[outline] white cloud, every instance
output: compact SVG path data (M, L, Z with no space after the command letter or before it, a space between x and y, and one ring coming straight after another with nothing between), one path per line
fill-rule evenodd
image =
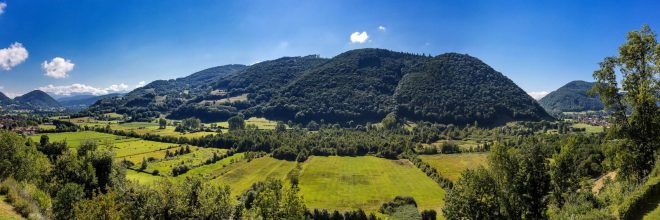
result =
M0 89L4 89L4 86L0 86Z
M75 64L70 61L72 60L67 60L63 58L59 57L55 57L51 62L46 61L42 64L42 68L46 71L46 76L47 76L58 79L65 78L68 76L67 73L74 69Z
M108 88L104 89L108 92L116 92L127 91L129 88L129 86L123 83L119 83L121 84L116 84L110 85Z
M0 67L5 70L11 70L15 66L25 61L28 57L28 51L23 47L21 43L16 42L12 44L7 48L0 49Z
M6 92L4 92L4 93L5 95L10 98L13 99L16 97L23 95L23 93Z
M50 85L37 88L40 90L62 96L69 96L75 94L84 94L101 95L105 95L114 92L125 92L129 90L129 86L123 83L110 85L106 88L98 88L84 84L80 84L76 83L76 84L67 85L63 86L58 86Z
M363 31L364 32L355 32L350 35L351 44L352 43L359 43L361 44L367 41L368 37L368 36L367 32Z
M139 88L145 86L146 84L146 82L144 81L140 81L135 87L135 88Z
M384 32L388 29L387 28L381 25L378 27L378 29L379 31Z
M537 92L528 92L529 95L533 98L537 100L541 99L542 98L548 94L550 93L546 91L539 91Z
M0 2L0 14L1 16L4 12L4 10L7 6L8 5L4 2Z

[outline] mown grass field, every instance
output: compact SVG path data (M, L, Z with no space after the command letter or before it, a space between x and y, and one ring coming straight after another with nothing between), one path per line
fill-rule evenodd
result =
M462 154L447 154L425 155L420 155L420 158L424 161L428 163L433 167L437 169L440 174L448 178L453 181L455 181L459 179L463 171L467 169L475 169L481 165L486 166L487 158L487 153L464 153Z
M226 153L227 149L203 148L191 147L191 153L186 154L168 158L165 158L165 153L160 157L158 157L159 161L150 163L148 163L147 169L144 171L152 173L155 169L159 171L161 175L171 175L171 170L175 167L179 165L186 165L190 167L195 167L204 165L207 159L213 158L213 153L220 155ZM170 152L173 152L173 148Z
M116 145L125 142L132 142L140 139L126 137L103 133L91 131L82 131L80 132L70 132L56 133L38 134L30 137L34 142L39 142L41 136L46 134L49 138L50 142L61 141L66 141L69 147L75 148L79 147L82 142L88 140L95 141L102 145L109 143Z
M571 127L579 128L583 128L587 129L584 131L587 133L599 133L604 132L604 128L601 126L596 126L582 123L579 123L575 124Z
M141 135L148 134L153 134L162 136L181 137L194 138L218 134L215 132L207 132L203 131L199 132L189 132L183 133L175 131L175 126L168 125L165 129L160 129L159 125L156 121L152 122L140 122L120 123L117 121L102 121L87 117L82 118L64 119L57 119L59 120L68 121L81 126L87 126L93 128L105 128L108 124L112 130L131 131ZM253 117L245 120L246 125L254 125L258 128L267 130L270 129L275 129L277 122L263 118ZM224 121L225 122L204 123L204 127L209 127L213 124L226 129L221 129L223 132L227 132L228 122Z
M407 160L389 160L370 156L358 157L340 157L336 156L324 157L314 156L304 162L299 185L306 204L310 209L319 208L345 210L353 210L360 208L370 212L375 212L385 202L391 201L396 196L410 196L414 197L420 209L433 209L441 214L445 192L439 185L429 178Z
M270 179L281 180L288 185L287 174L296 166L296 162L275 159L267 156L251 160L253 161L242 160L214 171L218 176L210 181L214 183L222 185L229 185L231 189L232 195L239 195L250 187L253 183Z

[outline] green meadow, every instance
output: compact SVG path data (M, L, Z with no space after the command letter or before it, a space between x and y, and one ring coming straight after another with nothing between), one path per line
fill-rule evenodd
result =
M437 169L440 174L448 178L453 181L455 181L459 179L463 171L467 169L475 169L481 166L486 166L487 158L487 153L465 153L461 154L447 154L425 155L418 156L424 161L428 163L433 167Z
M343 157L333 156L327 157L313 156L303 163L303 167L300 177L300 189L306 204L310 209L319 208L343 210L353 210L360 208L372 212L377 211L381 204L390 201L396 196L410 196L414 197L420 209L433 209L441 213L445 191L435 182L429 178L407 160L389 160L371 156L351 157Z

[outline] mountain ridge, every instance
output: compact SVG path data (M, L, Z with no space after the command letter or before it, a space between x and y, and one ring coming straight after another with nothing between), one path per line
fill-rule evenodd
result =
M150 118L163 114L172 119L196 117L206 121L222 121L238 113L248 116L256 116L301 123L316 121L349 125L354 122L361 123L380 121L386 114L394 112L402 119L424 120L443 123L466 124L477 122L484 125L500 124L513 120L548 120L552 119L535 100L530 97L512 81L475 57L456 53L447 53L433 57L429 56L374 48L366 48L347 51L331 58L322 58L316 55L280 58L234 69L202 81L185 77L172 80L157 80L120 98L103 99L91 106L90 112L102 112L115 111L132 114L132 118ZM166 88L184 82L190 84L200 83L202 89L180 90ZM446 98L470 100L466 106ZM443 80L443 76L457 81ZM424 81L439 83L434 86ZM196 86L188 85L181 88L193 88ZM134 93L142 96L131 98ZM471 92L479 96L474 98ZM161 92L153 91L160 88Z

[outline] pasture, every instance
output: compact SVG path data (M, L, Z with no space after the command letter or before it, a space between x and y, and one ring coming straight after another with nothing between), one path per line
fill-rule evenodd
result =
M583 123L578 123L576 124L575 124L571 127L578 128L585 128L585 132L588 133L599 133L604 132L604 128L601 126L596 126Z
M328 157L314 156L304 162L299 181L299 185L306 204L310 209L319 208L343 210L353 210L361 208L369 212L376 212L383 203L390 201L396 196L414 196L420 210L427 209L433 209L441 213L445 191L435 182L429 178L407 160L389 160L371 156L355 157L344 157L332 156Z
M244 159L221 168L222 169L211 171L218 174L211 182L221 185L230 185L232 195L239 195L250 187L253 183L269 179L276 179L281 180L285 183L288 184L287 174L296 166L296 162L275 159L267 156L248 161Z
M455 181L459 179L463 171L467 169L475 169L481 165L486 166L487 158L487 153L464 153L460 154L447 154L425 155L418 156L425 162L429 163L433 167L437 169L440 174L444 176L453 181Z

